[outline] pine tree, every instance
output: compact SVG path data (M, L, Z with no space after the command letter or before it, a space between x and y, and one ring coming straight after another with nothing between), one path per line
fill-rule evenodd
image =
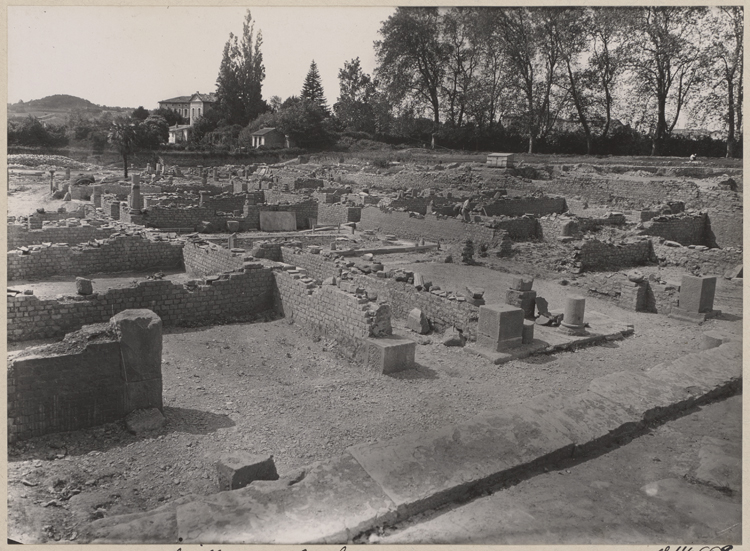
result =
M314 59L311 63L310 68L305 79L301 93L301 98L311 102L323 111L327 113L328 109L325 98L320 75Z

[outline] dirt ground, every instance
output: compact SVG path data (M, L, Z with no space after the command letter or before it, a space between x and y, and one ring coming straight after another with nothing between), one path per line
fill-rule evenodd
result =
M165 328L162 363L166 425L152 435L137 437L127 432L123 422L86 430L43 436L9 446L8 481L8 537L24 543L75 542L91 520L106 516L148 510L179 496L217 492L216 459L223 453L236 450L272 455L281 476L343 452L351 445L382 440L466 420L490 406L516 403L545 392L577 393L584 390L593 378L623 370L641 372L663 361L699 350L702 332L714 329L741 335L742 284L720 279L715 306L727 314L698 327L657 315L622 310L606 299L587 297L586 308L635 325L635 335L598 346L528 358L496 366L460 348L445 348L437 335L417 336L396 319L394 330L417 340L416 369L388 376L372 373L343 359L332 342L311 340L286 320L195 328ZM436 254L380 256L387 267L400 266L423 273L445 290L459 290L468 285L485 288L487 302L502 302L512 273L527 273L538 276L533 287L550 302L551 309L562 308L565 295L586 293L586 275L564 279L545 258L545 250L528 246L509 259L480 259L480 266L438 263ZM11 177L9 214L24 214L40 206L56 209L61 204L39 202L45 183ZM14 288L32 288L39 297L72 293L74 278L60 278L42 282L14 282ZM112 276L95 276L95 289L126 285L148 274L119 274ZM41 341L11 344L11 349L21 349ZM171 271L165 277L178 281L186 275Z

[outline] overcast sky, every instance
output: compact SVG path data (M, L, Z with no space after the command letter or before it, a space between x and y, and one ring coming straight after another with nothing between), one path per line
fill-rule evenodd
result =
M157 108L160 100L196 92L214 92L224 44L232 32L240 36L246 8L153 7L8 6L8 102L28 101L55 94L71 94L100 105ZM318 64L328 105L332 106L338 96L338 71L347 60L359 57L365 72L372 73L375 65L373 42L382 23L395 9L388 7L251 7L256 31L262 30L263 39L262 50L266 72L262 97L298 95L312 59Z

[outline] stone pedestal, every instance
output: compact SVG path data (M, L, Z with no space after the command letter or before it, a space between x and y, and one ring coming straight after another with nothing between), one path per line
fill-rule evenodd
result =
M479 323L477 333L477 345L497 352L520 346L522 342L524 313L522 309L508 305L500 304L480 306L479 317Z
M709 277L702 277L686 275L682 278L680 290L679 307L689 312L702 313L707 313L712 311L715 294L717 278L713 276Z
M584 318L585 306L585 298L581 296L570 296L567 299L563 320L560 325L560 329L565 332L571 334L581 334L585 332Z
M101 208L102 191L100 185L93 185L92 188L92 201L95 208Z
M386 374L406 370L414 367L416 346L416 342L396 335L379 338L369 338L365 340L366 352L366 362L367 367L379 373Z
M528 320L523 322L522 340L522 344L532 344L534 337L534 331L535 323L532 321Z
M133 173L131 176L133 185L134 184L140 184L140 174L136 173Z

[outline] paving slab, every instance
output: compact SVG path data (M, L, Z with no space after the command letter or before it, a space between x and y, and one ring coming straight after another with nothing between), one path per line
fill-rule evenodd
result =
M705 525L718 530L728 530L742 521L741 508L730 503L712 497L702 490L699 486L692 484L684 479L668 478L647 484L641 488L644 494L655 500L661 500L684 515L690 518L693 523Z
M554 425L527 408L519 406L513 408L484 413L465 423L421 434L413 434L379 443L358 445L348 449L372 478L378 482L385 492L399 508L400 514L413 514L444 503L448 500L466 495L481 485L498 484L540 464L572 454L573 442Z
M538 395L523 404L554 425L576 444L576 453L582 453L598 446L604 446L613 440L626 434L634 432L642 426L642 418L619 404L594 392L585 392L571 396L550 393Z
M639 415L646 421L658 419L666 415L689 408L694 405L697 399L696 395L689 391L686 386L667 383L663 381L658 381L640 373L628 372L618 372L592 380L587 390L607 398L623 407L632 414Z
M722 439L710 437L704 437L701 441L701 447L699 451L699 459L700 463L694 475L695 480L721 490L729 490L733 492L740 492L742 485L742 455L741 444Z
M255 482L242 489L223 492L202 498L177 508L177 530L182 543L245 544L261 543L272 544L334 543L345 544L358 533L394 518L395 505L368 475L354 458L347 454L318 464L310 470L302 480L289 486L288 481L268 482Z

